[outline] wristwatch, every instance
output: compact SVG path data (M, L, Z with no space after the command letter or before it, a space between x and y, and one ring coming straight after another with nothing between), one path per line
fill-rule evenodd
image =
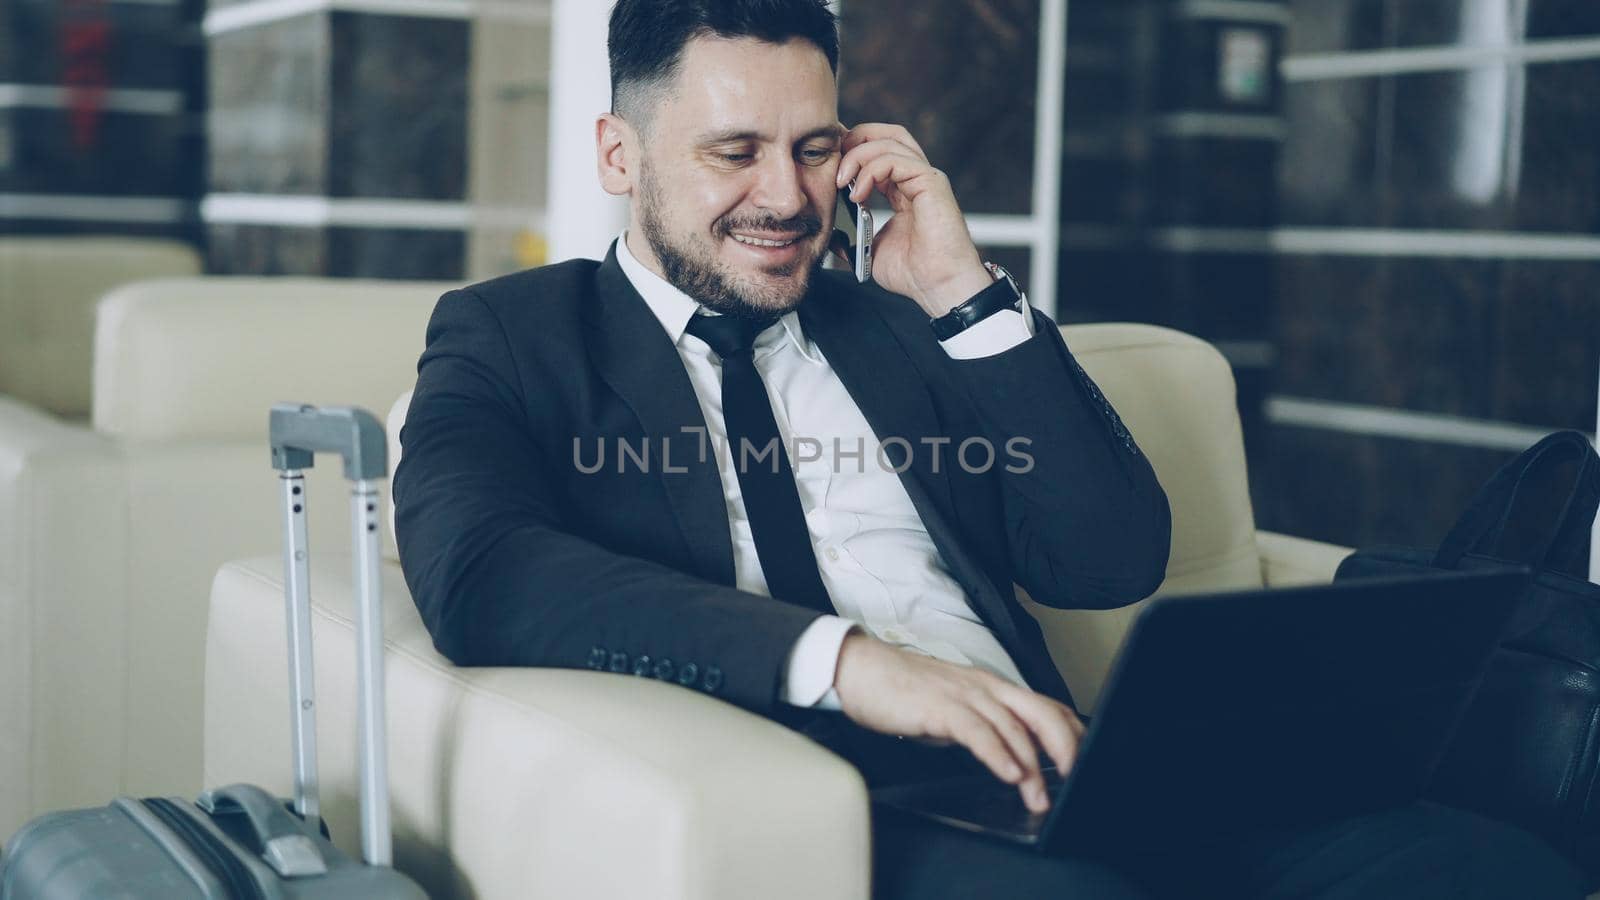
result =
M1025 297L1012 275L1003 266L987 261L982 264L995 279L995 283L944 315L930 320L930 324L938 340L943 341L953 337L992 315L1008 309L1021 312Z

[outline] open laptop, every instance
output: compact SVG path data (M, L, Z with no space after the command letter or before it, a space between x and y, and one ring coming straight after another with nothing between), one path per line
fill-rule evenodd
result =
M1418 800L1449 735L1464 711L1509 612L1531 577L1525 569L1348 581L1311 587L1156 599L1144 607L1127 636L1071 771L1065 779L1046 773L1053 801L1047 814L1029 814L1016 788L985 774L876 789L872 801L1049 853L1079 853L1165 837L1222 834L1327 819Z

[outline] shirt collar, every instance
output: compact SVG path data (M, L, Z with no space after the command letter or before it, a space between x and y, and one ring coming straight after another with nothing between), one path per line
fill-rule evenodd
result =
M682 345L691 316L698 314L712 314L683 292L649 269L632 254L627 245L627 233L625 229L616 242L616 254L619 265L630 282L646 303L675 345ZM755 349L758 354L765 350L770 352L788 342L806 359L815 364L823 363L820 354L803 333L797 313L792 311L778 319L782 329L765 331L756 342ZM697 349L704 344L695 338Z

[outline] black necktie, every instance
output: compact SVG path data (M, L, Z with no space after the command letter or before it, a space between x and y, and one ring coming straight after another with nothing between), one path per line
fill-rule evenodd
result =
M694 315L686 330L707 343L721 359L723 411L730 451L762 568L771 596L785 601L805 605L832 615L835 611L819 573L791 467L781 440L765 387L753 360L753 345L758 335L774 322L752 321L731 316Z

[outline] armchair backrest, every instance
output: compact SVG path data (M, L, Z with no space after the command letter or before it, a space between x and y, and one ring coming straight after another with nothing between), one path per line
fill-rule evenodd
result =
M289 400L323 404L360 405L382 416L398 392L415 381L415 364L423 349L426 323L440 295L455 286L448 283L276 277L198 277L144 282L114 290L101 303L95 340L93 422L96 430L131 441L157 441L260 438L265 448L267 411L272 404Z
M1176 594L1262 587L1262 580L1233 375L1227 360L1207 342L1168 328L1136 324L1094 324L1062 327L1063 336L1074 355L1110 401L1149 460L1167 494L1172 513L1172 538L1166 577L1157 594ZM1093 710L1107 671L1141 603L1113 611L1058 610L1041 607L1024 597L1024 604L1040 622L1055 661L1084 712Z
M87 417L90 408L91 360L95 304L105 292L119 285L143 279L192 275L200 271L200 258L193 248L177 241L149 238L52 236L0 236L0 384L0 391L59 415L74 418Z

